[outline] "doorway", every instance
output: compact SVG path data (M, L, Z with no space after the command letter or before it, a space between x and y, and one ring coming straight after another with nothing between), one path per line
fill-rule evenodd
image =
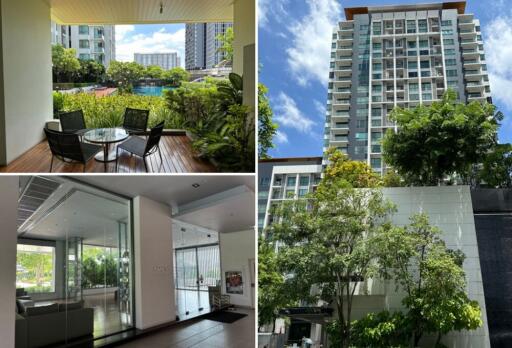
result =
M175 248L175 281L177 314L181 320L210 312L211 302L210 297L215 291L220 290L220 282L221 276L219 243L181 248Z

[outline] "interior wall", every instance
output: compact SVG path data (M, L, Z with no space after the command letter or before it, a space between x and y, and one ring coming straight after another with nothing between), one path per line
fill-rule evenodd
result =
M138 195L133 201L134 224L135 300L136 328L145 329L158 325L174 321L176 317L173 271L172 224L170 207Z
M15 339L15 317L16 295L15 285L16 277L16 254L17 232L18 177L17 176L1 176L0 181L0 220L2 223L2 229L0 233L0 273L1 277L0 282L0 335L2 347L14 347Z
M0 104L4 104L0 109L0 127L0 165L6 164L25 152L43 139L43 128L47 120L52 119L52 93L50 9L46 1L38 0L1 1L1 37L2 41L1 54L1 68L3 77L0 89Z
M230 303L239 306L249 307L253 306L251 298L254 289L251 285L251 279L250 260L255 258L255 230L247 230L245 231L226 233L220 233L219 235L221 270L222 290L222 294L230 295ZM229 294L226 291L226 282L225 273L230 271L241 271L243 278L243 295Z

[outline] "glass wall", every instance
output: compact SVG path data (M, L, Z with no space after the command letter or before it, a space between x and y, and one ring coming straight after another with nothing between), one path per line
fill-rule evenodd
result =
M20 199L18 216L17 293L16 339L22 341L19 345L36 346L56 345L86 339L94 339L129 329L134 326L133 309L133 296L131 208L131 200L104 191L67 178L53 177L32 177L26 180L20 180Z

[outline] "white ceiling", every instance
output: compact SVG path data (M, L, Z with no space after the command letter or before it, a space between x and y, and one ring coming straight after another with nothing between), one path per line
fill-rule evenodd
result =
M233 22L233 0L45 0L51 7L52 19L62 24L136 24L169 23L214 22ZM164 5L163 10L160 14L160 4Z
M220 192L228 190L241 185L244 185L254 192L255 188L254 176L243 176L209 175L163 176L132 175L128 176L86 176L74 177L79 180L107 190L133 198L140 195L161 203L174 207L192 202ZM201 184L197 189L191 186L195 183Z
M38 223L23 236L30 237L53 240L65 240L66 238L77 237L84 238L85 244L104 245L117 245L118 235L118 221L126 222L129 215L129 206L125 204L94 195L83 191L74 191L67 199L48 215L43 217Z

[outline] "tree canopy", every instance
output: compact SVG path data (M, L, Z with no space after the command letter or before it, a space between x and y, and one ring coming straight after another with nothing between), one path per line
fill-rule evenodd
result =
M225 59L232 62L233 60L233 50L234 32L232 27L228 27L224 35L221 34L216 37L220 41L221 45L219 49L218 50L223 53Z
M493 150L486 154L482 164L482 167L479 173L479 179L492 187L501 187L512 188L512 144L498 144Z
M493 104L473 102L468 104L458 103L456 93L452 90L448 90L443 96L441 101L433 102L431 106L421 105L411 109L397 107L391 112L390 119L396 122L398 130L389 129L383 139L383 153L385 162L393 167L409 184L420 185L438 185L445 177L457 174L463 179L465 183L469 183L474 177L476 165L483 162L486 154L496 145L498 126L503 117Z
M74 81L75 76L80 72L81 67L80 62L76 56L76 50L71 48L67 49L60 45L52 45L52 67L54 82L70 82Z
M278 125L272 121L273 114L267 94L269 89L263 84L259 82L258 87L258 142L259 140L258 149L258 154L260 159L268 158L268 150L274 147L273 138L277 132Z
M184 69L180 67L176 67L164 72L163 71L162 77L169 85L174 86L180 86L183 82L187 82L190 78L190 74Z
M141 78L144 74L144 67L136 62L124 62L112 61L109 66L107 73L109 79L115 83L122 92L130 92L133 88L133 84Z

